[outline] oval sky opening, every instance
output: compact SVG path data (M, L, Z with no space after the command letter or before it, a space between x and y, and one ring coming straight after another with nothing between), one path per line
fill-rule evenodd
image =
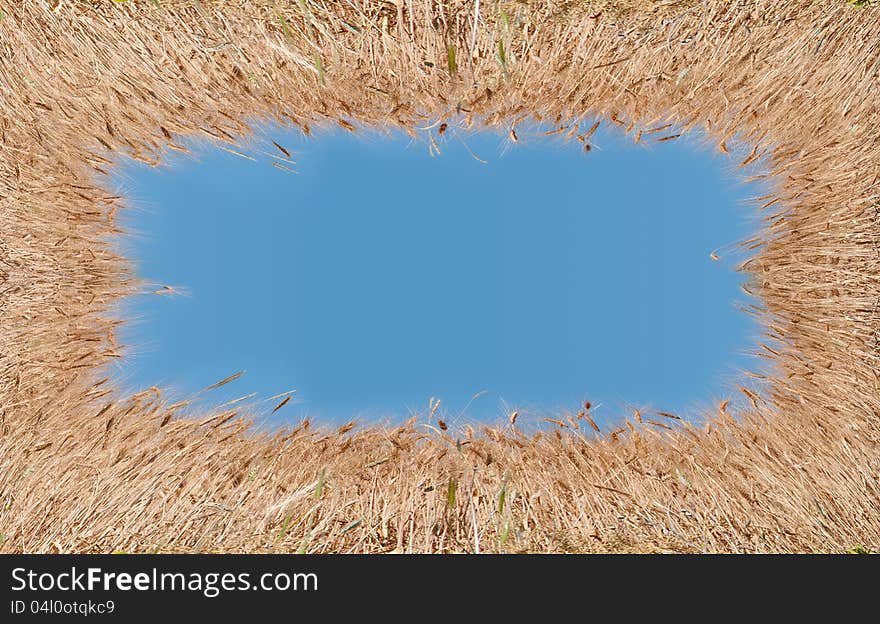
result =
M327 421L399 419L427 410L430 397L439 398L446 418L493 422L510 413L553 417L591 401L594 417L612 419L638 408L695 415L701 406L728 396L740 369L753 366L748 354L758 332L755 322L738 307L748 299L739 288L746 277L733 269L744 258L732 247L755 229L742 202L755 191L736 182L731 161L681 140L641 147L614 133L597 132L587 153L580 142L536 136L514 143L500 134L445 132L438 156L402 134L384 136L333 131L307 138L292 130L272 127L264 132L293 154L295 174L271 165L268 156L255 163L201 143L197 160L176 158L170 167L152 169L135 163L122 165L114 178L131 200L122 224L132 232L121 244L140 275L163 292L168 284L183 294L137 296L125 303L123 341L129 348L115 375L126 389L167 386L175 397L185 398L241 369L248 372L238 381L203 396L212 405L255 392L254 409L268 413L278 401L269 398L296 389L294 397L272 420L285 423L307 416Z

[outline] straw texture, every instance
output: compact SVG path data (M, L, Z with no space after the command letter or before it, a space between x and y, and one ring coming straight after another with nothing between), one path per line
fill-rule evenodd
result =
M0 509L0 552L492 552L840 552L856 546L880 549L880 136L880 10L807 0L654 3L496 2L428 1L127 1L0 1ZM744 409L721 404L699 428L660 414L634 414L619 431L594 433L588 408L550 430L525 435L515 422L479 430L440 431L431 415L403 426L326 430L302 425L274 436L250 431L235 409L197 415L167 403L159 389L127 397L97 371L124 351L114 338L114 303L140 287L127 260L115 252L116 216L126 202L104 188L105 175L121 157L158 163L167 149L182 150L181 137L201 137L239 151L255 120L271 120L319 133L322 126L403 128L431 142L441 123L512 131L531 118L554 124L587 146L594 118L648 143L699 129L718 150L744 149L743 165L770 189L756 204L763 226L747 244L755 253L747 265L767 336L761 351L775 371L755 389L744 388Z

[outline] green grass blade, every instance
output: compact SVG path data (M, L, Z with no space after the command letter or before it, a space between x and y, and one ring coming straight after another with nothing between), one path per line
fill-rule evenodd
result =
M448 62L448 69L450 76L454 76L457 70L456 61L455 51L454 47L450 45L448 48L447 60Z

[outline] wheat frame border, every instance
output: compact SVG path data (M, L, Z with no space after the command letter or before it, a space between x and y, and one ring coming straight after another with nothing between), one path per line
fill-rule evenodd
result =
M518 548L557 552L568 548L535 518L554 518L576 550L837 551L860 543L880 547L880 397L878 332L880 304L880 97L880 22L877 10L803 1L684 3L670 9L612 14L609 3L559 4L475 3L191 2L40 1L3 5L0 26L0 438L1 551L175 550L446 551L466 550L499 534L498 489L514 482L519 495L511 504ZM530 439L502 426L459 439L413 426L330 432L299 428L281 437L252 433L234 412L179 419L182 405L168 405L158 390L125 397L95 371L124 352L114 339L113 304L139 284L110 241L123 202L99 181L120 156L158 163L164 150L185 150L178 137L202 137L234 149L251 131L246 119L264 118L310 130L324 125L402 128L431 141L439 121L510 129L532 115L560 125L597 117L646 142L668 137L652 131L674 122L684 133L698 128L722 151L737 143L750 146L744 165L762 159L773 191L757 203L763 221L748 267L766 309L760 312L768 336L761 351L777 368L764 393L747 393L747 407L733 417L721 406L704 429L632 422L614 436L595 439L570 431ZM471 503L426 504L422 518L359 524L337 504L344 495L414 502L418 485L375 481L383 469L420 473L439 483L470 478ZM334 484L322 497L311 526L288 527L293 511L312 499L290 497L289 483L312 489L318 470ZM455 520L456 534L424 528L440 517ZM538 469L570 477L559 485ZM367 469L361 459L389 457Z

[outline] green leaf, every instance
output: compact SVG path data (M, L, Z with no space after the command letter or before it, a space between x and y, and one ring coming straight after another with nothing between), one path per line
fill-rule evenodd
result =
M501 488L498 499L497 513L501 514L503 513L506 496L506 489L507 485L506 481L504 481Z
M500 537L500 541L502 545L506 545L506 543L509 537L510 529L510 521L506 521L503 526L501 532Z
M294 514L288 514L285 518L275 540L277 542L281 541L284 537L288 530L290 522Z
M455 51L451 44L448 48L448 70L450 75L453 76L456 74L456 64Z
M321 84L323 85L325 84L324 69L323 63L320 55L316 54L315 57L315 64Z
M286 20L283 15L279 12L277 16L282 28L285 35L290 41L294 40L291 30Z

